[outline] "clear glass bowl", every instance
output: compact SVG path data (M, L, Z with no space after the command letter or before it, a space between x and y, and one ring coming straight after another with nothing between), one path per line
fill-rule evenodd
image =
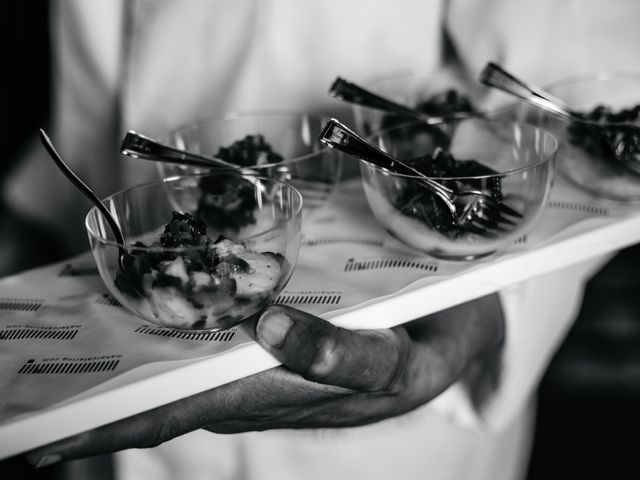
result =
M420 110L420 104L425 108L434 108L425 106L425 102L430 101L451 108L455 105L462 106L467 102L469 106L476 110L481 110L484 98L491 92L488 88L476 81L453 70L442 70L431 74L395 77L373 81L363 85L367 90L404 105ZM368 137L377 132L391 128L393 124L404 123L412 120L395 118L388 113L380 110L354 105L353 110L356 130L363 136ZM457 95L446 93L453 90Z
M297 260L300 243L302 196L295 188L278 180L237 174L218 174L177 177L124 190L105 199L106 204L123 230L127 252L121 256L123 246L117 244L106 220L96 208L91 209L86 218L86 226L93 255L101 276L110 293L128 310L151 323L182 330L212 331L228 328L259 312L277 296L290 278Z
M342 163L342 154L324 146L318 141L319 134L327 119L302 113L282 112L249 112L245 113L231 113L219 118L207 119L178 129L169 133L163 140L171 146L208 156L216 156L220 154L220 149L227 149L236 142L241 141L250 135L254 140L260 135L274 155L258 154L259 163L251 162L244 165L258 171L260 175L281 180L291 184L302 193L304 200L304 211L308 213L324 205L336 188L340 179ZM164 178L179 175L204 173L206 169L159 163L160 174ZM257 150L263 150L264 145Z
M593 141L593 135L585 135L578 132L589 129L595 122L575 122L555 116L528 104L522 104L520 108L520 116L523 120L540 126L553 132L562 143L558 156L558 173L575 185L595 196L620 202L640 202L640 174L619 163L612 155L608 142L603 145ZM587 113L599 105L607 106L616 111L632 108L640 104L640 73L597 73L571 77L554 83L545 88L550 93L578 112ZM614 133L621 124L640 124L640 117L633 121L613 122L600 122L597 124ZM640 155L637 161L640 169Z
M502 228L482 235L451 224L451 218L444 206L420 181L420 177L395 174L365 162L360 162L365 193L370 207L377 220L394 236L409 246L438 258L454 260L472 260L504 249L531 229L547 201L552 183L557 142L551 134L534 126L494 119L469 118L449 122L443 126L452 134L450 152L455 160L454 167L447 166L445 174L427 175L432 179L457 192L471 188L482 190L521 214L522 218L508 217L514 224L498 224ZM409 123L384 131L372 137L373 142L380 148L401 160L423 169L437 148L443 147L431 128L421 123ZM428 168L441 168L443 160L439 159ZM474 160L479 163L463 164L462 160Z

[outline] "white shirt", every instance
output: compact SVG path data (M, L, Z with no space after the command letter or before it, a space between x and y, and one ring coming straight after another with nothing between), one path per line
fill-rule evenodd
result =
M52 137L62 155L101 196L156 174L152 166L118 156L119 141L127 128L158 135L178 125L233 110L289 109L347 114L347 110L325 93L337 74L361 83L380 75L433 72L442 62L444 25L461 64L471 72L477 71L489 60L498 61L533 82L544 83L572 73L640 68L634 49L640 34L633 22L640 8L635 0L597 1L451 0L350 0L315 2L308 0L151 0L95 2L68 0L54 4L52 27L54 46L54 109ZM405 478L506 480L524 477L531 438L533 393L548 362L576 315L584 282L600 263L599 259L501 291L507 322L501 377L493 395L481 406L472 406L457 384L432 402L404 416L365 427L335 431L275 431L224 436L197 431L151 450L121 452L118 456L118 476L122 479L154 478L227 479ZM9 198L21 211L53 222L65 231L69 242L86 250L82 220L88 206L53 166L37 143L10 185Z

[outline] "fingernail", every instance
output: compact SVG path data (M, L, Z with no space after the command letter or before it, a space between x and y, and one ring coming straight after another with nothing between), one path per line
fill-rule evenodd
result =
M267 310L260 318L256 327L256 331L258 340L273 348L277 348L283 345L287 334L293 322L285 313L280 310Z
M34 464L35 467L38 468L44 467L61 461L62 457L60 455L56 454L47 454L49 455L44 455L35 461Z

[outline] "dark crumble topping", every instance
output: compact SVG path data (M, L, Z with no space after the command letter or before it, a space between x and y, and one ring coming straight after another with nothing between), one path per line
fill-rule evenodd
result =
M590 111L579 113L584 122L575 121L571 122L567 129L568 137L570 143L585 150L586 152L606 161L615 168L620 168L640 174L640 125L638 125L640 118L640 104L616 111L605 105L598 105Z

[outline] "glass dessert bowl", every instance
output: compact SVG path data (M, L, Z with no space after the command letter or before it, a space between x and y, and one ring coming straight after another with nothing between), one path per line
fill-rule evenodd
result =
M165 143L176 148L207 156L218 157L242 167L249 167L261 176L278 179L291 184L303 194L305 214L311 212L325 204L339 183L343 156L337 151L324 147L317 139L325 119L303 113L263 112L231 113L219 118L207 119L172 131L162 139ZM162 178L178 175L205 173L207 169L160 163L159 167Z
M154 324L182 330L211 331L229 328L257 313L274 300L290 278L297 260L300 243L302 197L295 188L277 180L248 175L227 173L211 175L193 175L173 178L128 189L107 197L105 202L123 231L126 245L117 244L105 218L96 208L91 209L85 220L92 252L101 276L110 293L129 311Z
M640 73L597 73L577 76L557 81L544 89L578 114L583 120L572 120L556 116L527 104L522 104L519 113L521 119L549 130L560 139L561 146L558 156L558 173L571 183L597 197L614 201L635 203L640 201Z
M373 136L371 140L377 147L420 172L425 176L456 193L474 190L490 196L513 213L499 218L487 218L485 229L469 228L457 221L432 189L426 187L420 176L394 173L364 161L360 162L365 195L374 215L387 231L407 245L435 257L451 260L471 260L504 250L531 228L546 204L552 183L557 142L553 135L537 127L504 120L481 118L467 118L448 121L440 126L448 132L448 144L443 144L441 134L434 135L434 127L421 123L409 123L391 128Z

